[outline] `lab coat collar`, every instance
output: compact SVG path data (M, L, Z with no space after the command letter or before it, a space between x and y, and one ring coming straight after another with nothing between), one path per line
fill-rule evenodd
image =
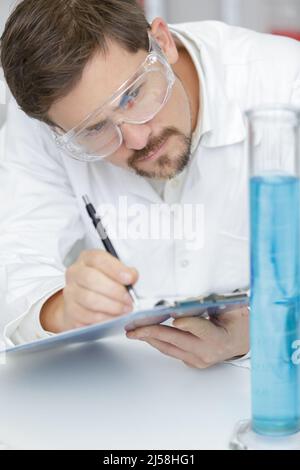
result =
M188 30L188 25L172 25L170 28L171 32L178 38L189 51L198 71L201 90L201 112L199 118L202 121L201 126L200 141L192 143L194 152L200 142L203 147L213 148L236 144L243 141L246 136L246 130L245 119L242 111L237 103L230 99L226 92L224 80L225 71L220 52L222 49L222 44L216 45L215 41L211 41L200 34L196 35Z
M211 129L202 136L201 143L202 146L211 148L232 145L244 141L246 136L246 125L242 110L237 103L229 98L225 89L225 84L223 80L224 74L224 65L213 56L213 54L204 47L201 50L201 56L204 63L204 68L206 92L204 96L203 108L203 114L207 113L206 120L206 127Z

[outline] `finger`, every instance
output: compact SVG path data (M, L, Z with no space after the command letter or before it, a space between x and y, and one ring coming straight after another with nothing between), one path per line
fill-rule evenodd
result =
M249 310L248 306L244 306L237 309L228 309L228 311L223 313L222 314L217 316L216 320L218 320L218 324L223 326L227 328L231 323L236 322L238 318L239 318L243 319L247 321L249 317Z
M89 309L84 308L75 302L71 302L69 305L69 310L72 311L73 318L70 318L67 325L68 329L79 328L89 326L95 324L104 322L112 319L111 316L101 312L96 313L88 310Z
M171 344L165 343L156 339L152 338L148 338L144 341L165 355L183 361L184 363L188 363L197 368L205 368L208 366L200 360L201 359L189 352L182 350Z
M102 312L111 315L115 316L119 316L131 312L133 308L133 305L127 305L114 300L101 294L96 293L83 288L77 285L75 289L66 287L65 291L65 295L70 298L71 298L79 305L83 308L95 313Z
M92 312L89 316L88 314L85 321L85 326L91 326L96 324L100 324L112 320L112 316L106 314L105 312L101 313L96 313Z
M207 319L196 317L187 317L174 320L173 326L178 329L190 333L200 339L206 342L215 341L224 337L224 330L216 325L211 321Z
M140 339L148 341L148 339L153 339L168 343L176 347L186 351L192 352L197 349L198 345L199 339L187 332L180 331L175 328L164 325L156 325L152 326L139 328L131 332L129 332L128 337L132 339Z
M195 369L196 367L196 366L189 362L185 361L183 361L186 366L190 368ZM203 368L205 368L204 366Z
M83 252L80 256L80 259L85 265L93 268L97 270L102 272L112 279L124 285L134 284L138 278L138 273L135 268L131 268L127 266L118 259L113 256L109 253L102 250L91 250Z
M249 349L250 345L249 332L249 311L248 307L243 307L237 311L233 311L223 315L219 318L218 323L219 327L221 326L226 333L228 338L228 345L231 345L230 357L233 357L245 354Z
M182 331L175 328L162 325L157 326L141 328L128 333L128 337L132 339L139 339L148 342L153 341L158 341L169 344L188 353L192 354L194 358L197 358L202 365L200 367L208 367L217 363L226 358L226 349L224 349L224 340L220 340L217 334L213 337L202 339L196 336L191 333ZM215 327L216 331L219 327Z
M249 320L249 310L248 306L239 306L237 309L236 306L232 306L233 308L228 307L220 312L216 315L210 317L210 321L221 330L222 327L225 333L230 334L232 327L235 329L235 324L240 323L241 320L244 324L246 321L247 327Z
M193 352L208 366L213 365L223 360L233 357L237 342L235 338L231 338L227 330L222 326L215 325L212 321L194 317L192 317L173 321L177 328L187 332L188 332L198 339ZM239 335L243 336L244 332L242 330Z
M93 268L83 266L76 276L76 281L77 285L81 287L89 290L95 293L102 294L116 301L130 305L132 305L132 300L128 292L124 286L108 277L104 274Z

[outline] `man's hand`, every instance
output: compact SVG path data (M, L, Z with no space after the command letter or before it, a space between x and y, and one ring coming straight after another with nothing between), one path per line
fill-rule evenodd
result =
M45 330L56 333L72 329L99 323L117 316L129 313L133 308L132 300L125 286L137 282L138 274L136 270L128 267L107 252L100 250L84 251L77 261L66 271L66 285L63 291L55 295L45 303L41 312L41 324Z
M143 327L127 333L128 338L143 340L163 353L169 356L179 359L189 366L202 369L207 368L222 361L246 354L249 350L249 328L248 307L243 307L232 310L228 310L217 317L209 319L197 317L187 317L174 320L173 327L163 325Z

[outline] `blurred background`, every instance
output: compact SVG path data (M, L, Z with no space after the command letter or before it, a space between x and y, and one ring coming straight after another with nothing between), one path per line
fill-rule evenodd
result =
M251 28L259 31L285 34L296 37L300 40L300 0L189 0L136 0L144 5L149 21L156 16L163 16L167 21L171 23L202 20L220 20L235 25ZM10 10L17 1L15 0L0 0L0 35Z
M163 16L167 21L171 23L202 20L217 20L226 22L233 25L250 28L258 31L286 35L296 38L300 40L300 0L203 0L139 0L143 4L149 20L156 16Z

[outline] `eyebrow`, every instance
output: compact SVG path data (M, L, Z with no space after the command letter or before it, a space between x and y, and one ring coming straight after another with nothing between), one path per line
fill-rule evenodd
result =
M107 120L101 120L103 121L99 121L92 125L86 128L86 131L91 131L95 129L98 125L105 122Z
M101 120L103 121L99 121L92 125L84 129L87 131L91 131L94 130L96 126L97 126L101 123L107 121L105 120ZM120 98L131 89L134 85L134 83L128 87L120 96ZM115 106L112 111L114 112L115 111L119 108L119 104L118 106ZM63 130L62 127L61 129Z
M107 121L107 119L103 119L105 120L101 120L90 126L86 128L87 131L91 131L95 129L95 127L99 125L101 123ZM119 108L119 104L118 106L115 106L112 110L113 112L117 110ZM125 91L124 93L126 93Z

